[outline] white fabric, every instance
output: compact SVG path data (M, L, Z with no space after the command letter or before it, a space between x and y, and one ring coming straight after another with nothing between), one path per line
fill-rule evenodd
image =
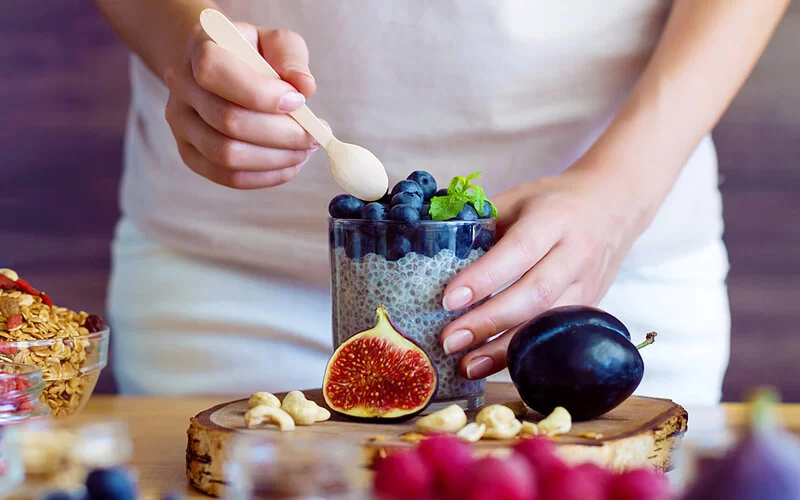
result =
M644 68L663 28L670 2L661 0L570 1L428 0L320 2L312 0L219 1L230 17L259 25L297 30L307 41L319 90L309 105L330 123L339 138L365 146L383 159L393 182L418 169L428 170L441 180L480 170L487 193L493 195L525 181L562 171L584 152L599 135ZM272 373L269 383L291 387L324 358L321 348L329 342L328 268L326 206L339 191L327 169L327 157L319 153L291 183L269 190L238 191L212 184L183 166L163 114L168 92L135 56L131 59L132 96L128 127L122 195L122 212L137 229L123 226L115 248L115 267L110 300L117 336L117 358L123 380L133 371L152 370L150 377L122 385L138 391L194 392L207 387L238 389L255 365L242 362L225 370L205 365L207 357L229 350L254 361L296 367ZM648 317L668 331L686 323L714 322L717 329L684 341L689 350L715 343L699 381L718 380L726 360L728 314L722 297L727 260L720 240L723 228L715 152L710 136L699 145L650 228L639 238L625 263L625 271L607 298L632 293L637 305L618 299L610 305L645 329ZM661 294L670 295L674 281L698 294L690 306L677 300L671 309L659 309ZM157 289L140 275L150 266L175 278ZM664 274L655 269L698 256L715 247L699 267L689 264ZM159 325L143 311L155 305L168 323ZM147 361L151 349L162 353L163 364ZM317 343L313 351L296 346L299 338ZM676 374L683 361L668 359ZM214 284L195 274L202 272L215 277ZM218 286L233 298L221 302ZM241 308L247 309L250 320L236 315ZM256 341L254 337L271 338L273 344ZM718 395L719 386L704 393ZM640 288L656 287L649 295ZM158 337L161 349L150 343Z

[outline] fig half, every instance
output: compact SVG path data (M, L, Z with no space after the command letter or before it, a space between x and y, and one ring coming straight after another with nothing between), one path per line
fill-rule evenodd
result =
M438 385L438 373L434 363L423 349L399 331L392 323L385 307L381 305L376 310L376 325L372 328L354 335L343 343L335 350L326 367L323 383L323 396L330 409L336 413L353 419L364 419L401 420L410 418L422 412L434 399Z

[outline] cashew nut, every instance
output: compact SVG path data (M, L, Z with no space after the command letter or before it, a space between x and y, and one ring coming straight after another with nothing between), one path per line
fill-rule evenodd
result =
M268 392L257 392L252 394L248 401L248 408L253 408L262 405L275 407L280 409L281 405L280 400L274 395Z
M528 413L528 409L524 402L520 400L512 400L514 401L509 401L503 404L505 406L511 409L514 413L517 418L523 417Z
M516 419L513 410L503 405L495 404L487 407L480 411L476 417L475 422L479 424L485 424L486 430L483 437L489 439L507 439L512 438L518 435L522 427L522 423Z
M415 427L420 431L430 433L454 433L462 429L467 424L467 417L464 411L460 406L453 404L443 409L423 417L418 420Z
M571 416L565 408L561 407L556 407L548 416L537 424L538 429L540 434L544 434L549 436L553 436L566 433L570 431L572 424Z
M260 405L248 410L245 415L245 423L248 428L253 428L263 424L272 424L278 426L282 432L295 430L295 423L291 416L282 409L271 406L264 405Z
M469 442L473 443L478 441L482 438L485 433L486 429L486 424L478 424L473 422L468 424L459 431L458 431L456 435L463 440Z
M298 425L311 425L317 422L328 420L331 416L330 412L326 409L319 406L316 402L308 400L301 391L291 391L284 398L281 408L293 418L294 422Z
M537 424L527 421L523 421L522 424L521 433L535 436L539 434L539 430Z
M10 269L6 268L2 268L1 270L0 268L0 274L13 281L17 281L19 278L18 274L14 271Z

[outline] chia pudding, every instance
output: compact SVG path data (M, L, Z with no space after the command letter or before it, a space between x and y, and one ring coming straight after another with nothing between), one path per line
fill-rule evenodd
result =
M439 336L445 326L477 305L455 312L446 312L441 305L445 287L456 274L485 254L494 242L495 219L466 221L419 221L412 223L389 221L330 219L330 230L333 322L333 342L336 347L354 334L374 327L376 307L383 305L399 330L422 347L438 367L439 384L435 403L456 403L470 409L482 405L485 380L469 380L461 375L460 360L467 351L452 355L445 354Z

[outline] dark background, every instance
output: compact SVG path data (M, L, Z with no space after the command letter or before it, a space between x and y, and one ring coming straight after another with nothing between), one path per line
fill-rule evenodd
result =
M33 3L5 0L0 20L0 182L0 267L13 267L62 305L102 313L109 262L109 244L118 215L117 200L122 141L128 93L126 50L87 0L39 0ZM732 358L724 390L725 400L737 400L753 384L769 383L778 386L787 400L800 402L800 167L800 3L795 2L760 64L714 134L719 152L727 229L726 235L732 266L729 282L733 322ZM97 391L114 391L109 369Z

